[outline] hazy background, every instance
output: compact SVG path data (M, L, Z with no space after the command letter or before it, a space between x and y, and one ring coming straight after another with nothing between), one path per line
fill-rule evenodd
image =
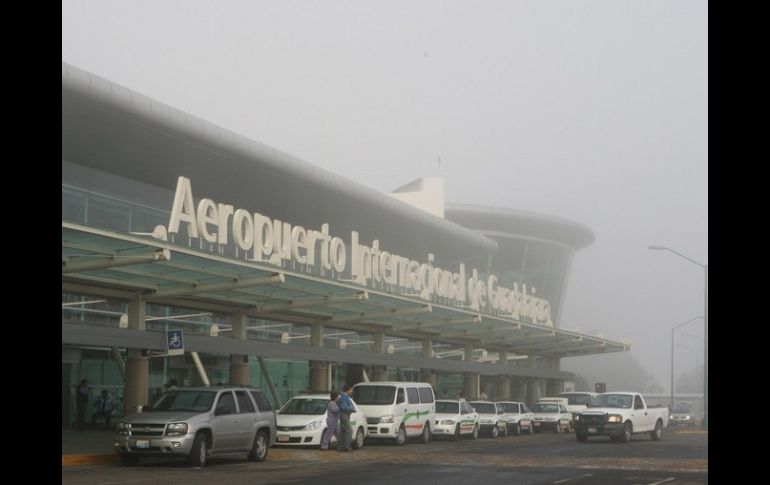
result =
M584 374L590 383L607 380L609 389L639 385L628 375L635 374L650 390L668 391L670 327L703 314L704 270L669 252L647 250L648 244L666 245L702 263L708 263L707 44L707 2L695 0L433 1L62 1L62 60L385 193L420 176L442 174L446 179L447 201L522 209L574 219L594 229L597 242L575 254L561 327L632 342L632 353L563 359L562 368ZM702 390L697 371L703 360L702 319L682 327L676 351L677 374L690 371L693 390Z

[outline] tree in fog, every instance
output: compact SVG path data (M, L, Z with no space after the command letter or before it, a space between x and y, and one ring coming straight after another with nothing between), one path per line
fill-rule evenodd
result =
M588 381L585 377L578 373L576 373L574 379L574 387L575 391L593 391L593 388L589 385Z
M642 367L638 359L628 352L621 352L612 354L593 356L586 356L579 359L562 359L562 370L576 373L575 380L576 389L578 389L578 374L587 381L587 390L593 390L596 382L606 382L607 391L617 390L632 391L651 394L665 393L664 387L656 379L654 375Z
M680 374L676 381L676 386L675 388L677 393L703 393L703 368L699 366Z

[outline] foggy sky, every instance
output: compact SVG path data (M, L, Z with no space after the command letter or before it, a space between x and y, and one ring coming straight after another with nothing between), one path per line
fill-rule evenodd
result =
M708 263L707 114L707 2L695 0L433 1L84 1L62 1L62 60L197 116L380 191L390 191L421 176L444 175L447 201L521 209L569 218L592 227L597 241L575 255L560 326L616 340L631 339L632 355L668 389L670 327L703 314L704 270L670 252L647 250L648 244L666 245L701 263ZM683 327L678 341L691 350L676 349L676 368L684 372L703 360L703 322L699 319ZM562 360L564 370L612 366L615 354Z

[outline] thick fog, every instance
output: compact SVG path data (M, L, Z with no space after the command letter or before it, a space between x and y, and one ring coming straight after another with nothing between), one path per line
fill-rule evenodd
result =
M575 253L561 326L632 343L631 353L563 359L562 367L617 388L624 382L618 368L650 373L649 385L668 392L671 327L703 314L704 269L668 251L649 251L648 245L665 245L700 263L708 263L707 76L707 2L700 0L418 1L80 1L62 1L62 60L370 187L388 192L421 176L444 175L447 201L521 209L568 218L587 225L596 233L595 243ZM676 368L695 376L703 358L703 319L677 329Z

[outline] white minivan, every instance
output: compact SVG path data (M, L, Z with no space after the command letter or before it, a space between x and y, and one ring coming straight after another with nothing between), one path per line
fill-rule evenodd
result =
M422 442L426 443L430 441L432 428L431 423L435 421L435 395L432 387L429 383L413 382L365 382L354 385L352 399L357 403L358 408L367 416L367 439L392 439L399 445L403 445L408 437L415 437L420 436Z

